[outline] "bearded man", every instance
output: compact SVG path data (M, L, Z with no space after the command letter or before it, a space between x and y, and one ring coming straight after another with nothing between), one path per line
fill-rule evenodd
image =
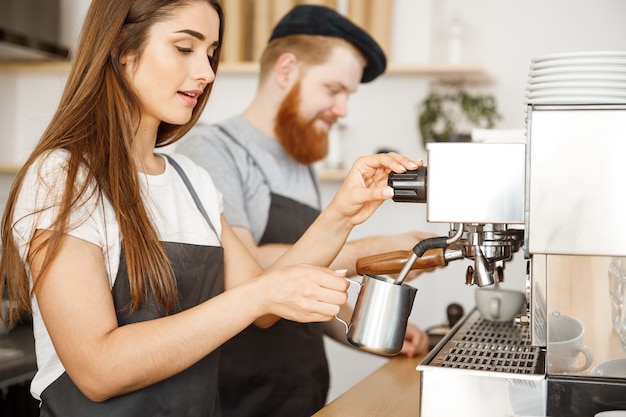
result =
M328 134L334 122L347 115L348 97L357 90L359 83L371 81L384 72L387 60L380 47L367 33L333 10L322 6L304 5L293 8L275 27L261 59L258 89L253 100L243 113L213 126L196 126L179 144L176 151L187 155L208 171L223 194L225 215L236 233L263 267L271 265L292 244L296 242L317 216L321 208L318 181L311 164L324 158L328 151ZM308 417L324 406L329 385L329 373L322 336L326 334L347 345L344 326L339 322L304 324L281 320L267 330L251 326L222 346L219 386L224 417L272 416L277 417ZM348 270L348 276L355 275L356 258L396 250L406 250L428 235L418 231L399 235L370 237L348 242L330 267ZM416 327L409 325L402 353L411 356L428 351L428 337ZM348 320L351 315L350 307L340 313Z

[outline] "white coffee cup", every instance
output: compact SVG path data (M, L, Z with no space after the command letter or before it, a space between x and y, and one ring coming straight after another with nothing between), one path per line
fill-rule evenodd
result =
M548 368L548 373L567 372L579 372L588 368L593 363L593 355L590 349L583 344L584 332L585 331L584 324L579 320L573 317L561 314L557 311L549 315L548 322L548 348L547 352ZM579 366L581 355L584 357L584 362Z
M525 306L526 298L523 292L508 289L494 288L480 288L475 291L475 301L478 309L481 314L486 320L498 322L512 322L515 317L522 312L522 308Z

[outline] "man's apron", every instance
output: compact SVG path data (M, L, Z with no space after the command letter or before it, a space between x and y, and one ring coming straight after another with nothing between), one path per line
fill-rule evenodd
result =
M138 417L142 416L159 417L176 417L189 416L206 417L221 416L217 387L218 366L220 353L216 350L201 360L182 372L148 387L98 403L91 401L79 391L66 372L42 392L41 417ZM201 303L223 292L223 248L219 247L167 242L163 242L177 280L178 292L178 311L185 310ZM126 262L123 249L118 274L112 291L119 326L164 317L163 308L154 299L152 295L148 296L143 306L131 313L128 310L130 299L128 278ZM180 174L197 204L199 200L185 175L176 162L168 158L173 166ZM199 205L199 209L213 230L215 230L203 208Z
M322 324L318 323L303 324L282 319L269 328L263 329L251 325L222 346L219 376L219 391L224 417L309 417L325 405L329 384L329 370L324 348ZM275 243L292 244L298 240L319 214L318 210L281 195L271 193L271 202L267 225L259 244ZM237 143L233 135L222 129L227 134ZM268 184L267 176L263 174Z

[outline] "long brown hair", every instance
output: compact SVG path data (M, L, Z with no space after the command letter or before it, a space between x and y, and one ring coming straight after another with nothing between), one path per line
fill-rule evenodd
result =
M107 198L113 206L119 226L128 267L132 310L141 305L149 292L170 312L177 299L175 279L163 246L159 241L157 233L147 214L141 195L136 168L130 153L130 147L140 116L140 104L123 75L120 58L129 52L140 56L145 46L149 29L152 25L169 17L178 7L198 1L205 1L214 7L220 18L219 39L223 43L223 12L217 0L93 0L85 19L69 76L58 107L51 121L37 145L18 174L11 189L1 223L2 255L0 262L0 294L5 292L13 302L9 317L12 322L24 312L31 312L32 291L26 269L13 237L12 227L18 219L14 219L15 204L20 193L27 170L42 156L52 150L65 149L69 154L65 184L58 184L65 187L50 237L37 250L45 248L46 253L41 276L59 251L62 236L69 229L70 212L88 196L90 188L102 198ZM201 115L211 91L210 84L200 97L189 121L183 125L173 125L162 122L158 130L156 143L158 147L176 142L191 128ZM213 70L217 73L220 51L220 46L214 53ZM82 179L78 172L86 172L86 179Z

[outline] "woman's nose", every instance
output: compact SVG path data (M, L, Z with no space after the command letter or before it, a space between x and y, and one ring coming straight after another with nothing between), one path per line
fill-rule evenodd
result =
M204 61L197 69L194 74L193 78L198 81L205 83L207 85L211 83L215 80L215 73L212 66L208 60Z

